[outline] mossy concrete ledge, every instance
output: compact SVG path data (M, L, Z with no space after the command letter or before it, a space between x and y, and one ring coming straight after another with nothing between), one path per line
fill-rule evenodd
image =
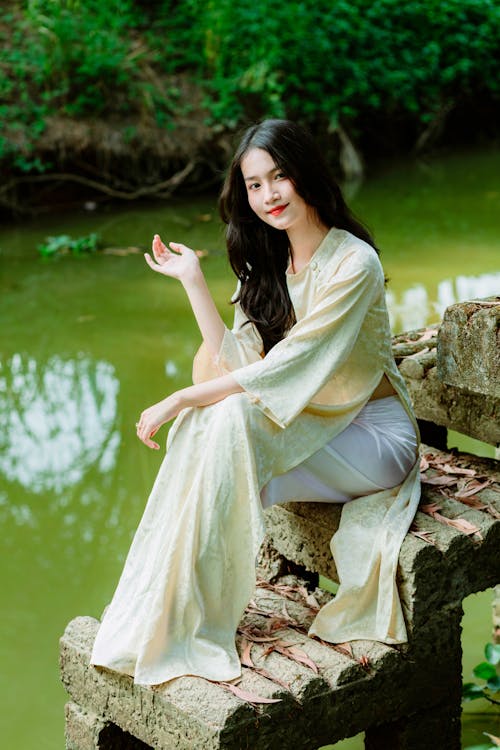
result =
M500 400L500 297L451 305L446 310L439 330L437 348L437 366L438 376L443 383L463 389L470 392L488 395Z
M500 321L500 303L484 301L454 305L446 310L442 325L414 331L396 336L393 340L393 352L401 373L405 379L417 418L430 424L431 429L436 433L436 427L451 429L496 446L500 445L500 335L498 326Z

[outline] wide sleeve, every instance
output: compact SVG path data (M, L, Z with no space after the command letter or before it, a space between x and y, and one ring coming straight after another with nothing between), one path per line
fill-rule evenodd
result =
M259 361L233 371L233 376L265 414L280 426L285 427L298 415L343 365L355 345L361 326L373 302L383 293L384 275L377 255L371 247L358 245L348 252L331 276L324 279L319 286L309 312L291 328L287 336L275 345L265 357Z
M193 371L192 375L194 384L221 376L260 360L263 355L263 343L256 327L250 322L241 309L239 302L234 303L234 320L232 329L225 327L222 343L218 353L212 357L203 342L195 356L193 363ZM233 298L239 293L239 282L238 287Z

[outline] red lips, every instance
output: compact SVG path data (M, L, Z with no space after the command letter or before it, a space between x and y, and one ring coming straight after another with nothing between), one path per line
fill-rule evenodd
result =
M274 216L278 216L284 211L288 204L277 206L267 212L270 214Z

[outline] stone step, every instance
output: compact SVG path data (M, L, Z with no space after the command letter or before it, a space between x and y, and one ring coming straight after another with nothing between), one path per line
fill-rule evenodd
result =
M254 705L235 695L222 684L195 677L182 677L160 686L150 687L135 685L131 678L106 669L89 667L92 646L99 624L93 617L79 617L69 623L61 640L61 676L72 700L67 709L67 750L83 750L115 746L97 742L95 738L105 736L114 742L115 733L126 732L123 742L133 742L130 736L157 750L204 748L233 750L243 748L254 750L310 750L355 734L371 724L391 719L391 705L411 707L413 687L394 697L394 686L406 682L410 664L404 650L371 641L355 641L345 650L307 636L307 630L315 614L315 605L293 590L289 577L274 588L264 582L259 583L240 625L237 641L241 654L249 638L258 637L249 650L254 667L243 666L239 689L264 698L279 698L278 703ZM298 649L310 659L315 667L295 661L275 650L268 652L279 635L279 642ZM371 706L371 698L376 691L381 704L375 718ZM266 674L259 674L255 669L266 669ZM443 624L435 626L441 632Z

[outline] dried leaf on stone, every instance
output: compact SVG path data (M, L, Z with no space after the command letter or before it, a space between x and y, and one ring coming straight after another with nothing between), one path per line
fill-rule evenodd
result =
M240 659L241 663L246 666L252 668L255 666L252 660L251 655L251 650L252 644L249 640L244 637L241 642L242 650L241 649Z
M475 476L477 472L473 469L469 469L457 466L453 466L448 463L440 465L440 469L447 474L461 475L466 476Z
M427 515L432 515L441 510L441 506L440 506L436 503L430 503L432 504L421 505L419 509L420 510L424 513L429 514Z
M488 505L486 509L486 510L492 517L496 519L500 519L500 513L493 505L489 504Z
M426 456L422 455L420 459L420 470L421 472L425 472L429 467L429 462Z
M356 657L353 652L352 647L350 642L343 642L345 643L333 644L326 644L334 647L332 648L340 653L353 659L361 665L365 669L369 669L371 666L370 660L368 656L363 654L359 657Z
M258 667L253 667L253 671L271 681L279 685L288 691L291 691L291 687L289 683L272 674L264 668Z
M445 475L436 475L429 477L425 474L421 474L420 477L422 483L431 485L442 486L450 485L455 484L457 480L454 477Z
M278 698L266 698L242 689L234 684L226 682L219 682L220 685L230 691L239 698L253 705L264 704L270 704L279 702L282 700Z
M410 528L410 534L432 545L436 546L435 541L428 537L435 532L421 530L421 532L414 528Z
M466 483L463 489L461 489L453 495L458 499L465 499L470 497L476 494L492 484L493 484L493 480L489 479L480 484L477 480L473 480Z
M289 622L278 616L274 616L269 618L267 622L265 628L265 632L271 634L289 627Z
M288 690L290 690L290 685L283 680L273 675L267 670L261 667L255 665L251 657L251 653L252 643L245 638L241 638L241 647L240 662L245 666L269 680L278 684Z
M370 658L365 655L363 655L359 658L359 662L364 669L368 669L371 667Z
M477 534L478 538L482 539L482 536L479 527L462 518L451 519L444 516L439 513L434 513L433 517L440 522L455 528L465 535L470 535Z
M317 674L319 673L319 669L315 663L306 653L296 646L282 642L274 644L274 650L291 659L310 668Z
M470 535L477 534L478 538L482 539L479 527L462 518L451 519L439 513L441 507L435 503L421 506L420 509L425 513L432 516L435 520L454 528L466 535Z
M273 641L280 640L281 636L272 636L263 632L263 631L253 627L249 626L241 626L241 624L238 628L238 632L249 640L256 643L265 643Z
M258 614L267 617L271 616L274 612L267 610L265 610L259 607L253 602L249 602L245 610L247 612L251 614Z
M309 593L306 598L306 603L308 607L319 612L320 606L316 599L312 593Z
M259 588L271 589L274 590L274 585L264 579L258 578L256 582L256 587Z
M333 646L335 650L349 657L354 659L355 658L353 652L351 644L348 642L343 642L345 643L340 643Z

